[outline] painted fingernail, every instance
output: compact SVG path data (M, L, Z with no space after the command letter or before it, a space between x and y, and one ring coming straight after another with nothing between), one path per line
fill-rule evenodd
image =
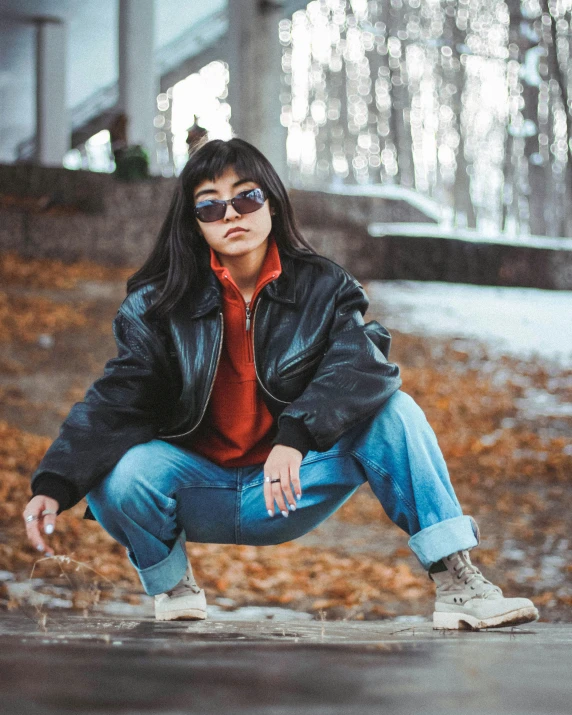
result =
M274 512L270 510L268 510L268 514L271 518L272 517L274 516Z
M284 517L288 517L289 513L288 511L281 511L281 513Z
M289 509L292 511L296 511L296 505L294 504L289 504Z
M45 528L45 532L46 534L50 534L53 533L54 529L54 527L52 524L48 524Z
M37 547L36 547L38 551L43 552L44 550L44 549L41 545L37 545Z
M296 494L297 501L298 500L300 500L302 495L300 494L302 493L300 493Z

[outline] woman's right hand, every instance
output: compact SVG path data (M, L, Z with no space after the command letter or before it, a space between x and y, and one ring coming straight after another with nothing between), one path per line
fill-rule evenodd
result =
M38 551L44 552L50 555L54 555L54 550L47 546L42 537L41 532L42 527L45 534L51 534L54 530L56 522L56 517L59 506L58 501L50 497L42 495L36 495L29 501L24 510L23 514L27 535L29 540Z

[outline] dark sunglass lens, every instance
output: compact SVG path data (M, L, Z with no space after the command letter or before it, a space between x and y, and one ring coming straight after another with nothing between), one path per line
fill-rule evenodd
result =
M250 213L258 210L263 206L265 199L264 195L261 189L255 189L239 195L233 199L233 205L237 212L243 214Z
M215 202L213 201L197 206L195 212L198 219L203 222L211 222L219 220L224 217L226 206L223 202Z

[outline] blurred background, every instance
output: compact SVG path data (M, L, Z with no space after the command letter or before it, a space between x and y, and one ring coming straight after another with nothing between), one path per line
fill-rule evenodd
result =
M474 558L511 594L533 595L548 619L567 619L572 601L572 574L567 521L572 501L572 315L571 0L210 0L0 0L0 492L0 603L7 608L151 609L123 552L96 524L81 522L82 504L60 517L53 543L59 558L42 560L26 545L20 514L29 496L29 477L66 415L115 352L110 323L125 293L125 281L150 251L191 148L202 139L241 137L257 146L274 165L288 189L303 233L317 250L349 269L364 285L371 299L369 315L392 330L394 360L403 368L404 388L421 404L438 435L463 507L480 522L484 542ZM294 609L322 617L384 618L415 614L424 619L431 610L431 586L407 548L407 538L389 523L366 486L335 517L303 539L278 547L189 545L197 572L220 613L249 607Z

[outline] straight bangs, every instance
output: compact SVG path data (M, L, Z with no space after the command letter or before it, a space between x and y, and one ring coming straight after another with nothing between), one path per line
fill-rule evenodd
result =
M197 149L183 170L181 177L181 182L186 200L193 203L194 191L198 185L205 181L217 181L230 167L234 170L240 179L250 179L258 183L268 196L274 198L276 188L270 185L276 182L269 181L269 170L263 165L267 161L264 156L253 147L243 147L239 144L233 144L219 140L212 140ZM256 156L257 152L261 156Z

